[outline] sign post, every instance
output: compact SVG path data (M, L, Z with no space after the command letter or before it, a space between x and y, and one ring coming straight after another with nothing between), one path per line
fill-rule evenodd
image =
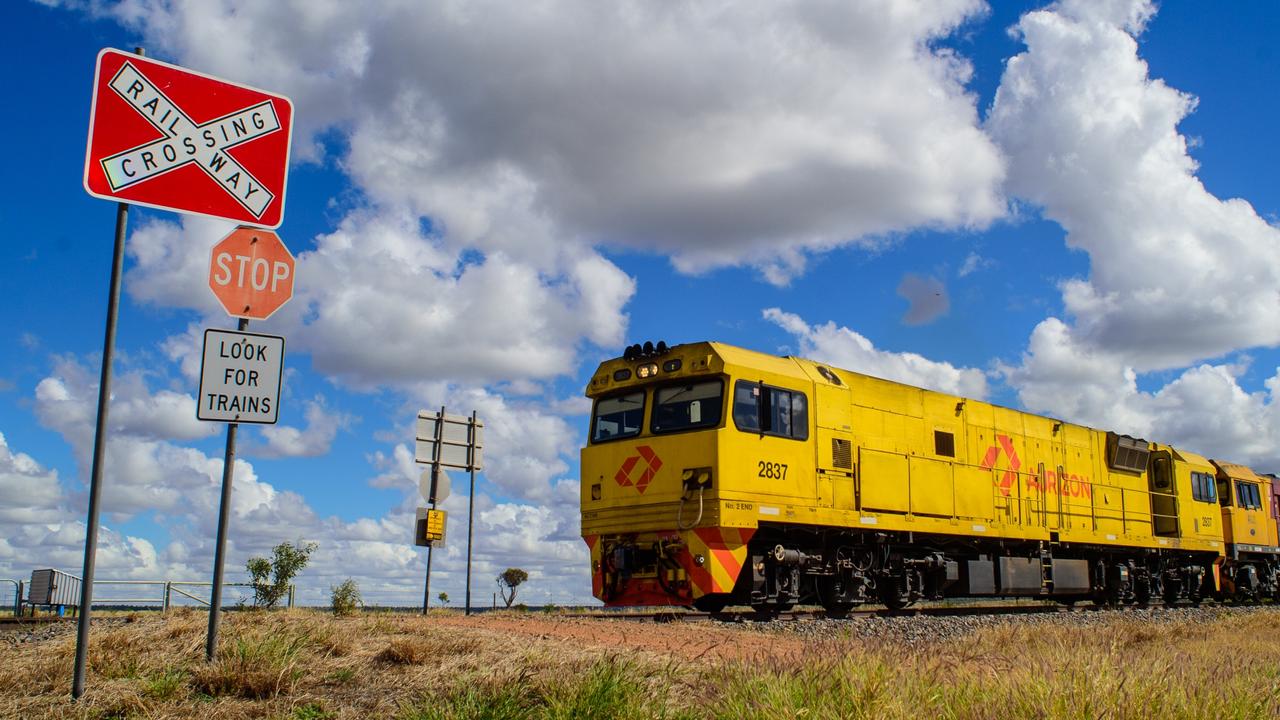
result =
M209 287L229 315L239 318L237 332L206 329L197 408L197 419L228 422L206 648L206 660L215 660L220 619L226 543L234 473L235 444L238 422L273 424L277 421L284 350L284 337L246 333L249 318L266 319L292 297L295 260L275 232L241 226L219 241L211 250Z
M91 475L72 691L73 700L84 693L110 390L129 203L232 220L258 226L277 227L282 222L293 113L291 102L286 98L145 58L142 47L132 54L108 48L99 52L95 70L83 184L89 194L118 202ZM228 458L235 447L231 430Z
M469 470L470 476L470 488L465 612L469 615L471 608L471 553L475 472L483 467L482 455L483 451L482 433L483 425L474 412L469 417L448 415L444 406L438 414L423 411L419 413L416 428L415 462L431 466L424 474L424 481L430 472L429 492L423 494L432 506L426 515L422 515L425 509L419 509L419 513L424 518L437 511L435 506L443 497L440 480L444 473L439 469L443 466ZM424 585L424 615L429 607L429 589L433 542L428 544L427 567ZM443 537L443 518L439 529Z
M119 202L117 209L112 268L109 283L108 306L95 429L95 435L88 503L88 516L86 524L86 540L83 564L80 601L78 612L77 640L72 688L72 699L77 699L83 694L87 655L100 507L100 500L114 345L116 332L128 211L128 203Z

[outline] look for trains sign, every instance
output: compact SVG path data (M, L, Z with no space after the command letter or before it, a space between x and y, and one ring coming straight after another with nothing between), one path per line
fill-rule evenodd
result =
M85 188L91 195L130 203L228 219L243 224L274 228L282 221L292 122L292 106L289 99L120 51L106 48L98 55L84 181Z

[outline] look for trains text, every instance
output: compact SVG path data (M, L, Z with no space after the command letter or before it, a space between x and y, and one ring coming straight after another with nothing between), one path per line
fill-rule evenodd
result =
M244 393L229 394L225 393L204 393L208 409L225 412L270 413L272 398L268 395L253 394L248 388L257 388L260 384L260 372L256 370L233 367L224 368L223 385L245 388ZM219 341L218 354L220 358L264 363L269 362L268 354L269 346L244 339L231 342Z

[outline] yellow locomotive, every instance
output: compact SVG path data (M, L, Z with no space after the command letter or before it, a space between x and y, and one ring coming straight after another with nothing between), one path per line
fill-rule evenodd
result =
M897 608L918 600L957 596L1036 596L1069 602L1089 598L1105 603L1198 601L1207 596L1245 600L1280 596L1280 549L1277 536L1280 479L1165 445L855 373L799 358L773 356L711 341L667 347L662 343L630 346L622 357L602 363L586 391L594 401L588 444L581 452L582 534L591 551L593 594L607 605L691 606L710 611L745 604L767 614L810 602L836 614L870 601Z

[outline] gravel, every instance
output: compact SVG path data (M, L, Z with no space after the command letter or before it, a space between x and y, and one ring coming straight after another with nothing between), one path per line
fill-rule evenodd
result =
M1038 614L1019 614L948 616L929 615L915 616L855 616L848 619L801 619L790 622L776 622L756 625L756 629L812 639L854 639L883 642L909 648L960 638L985 629L1018 626L1090 627L1125 622L1147 623L1155 625L1174 623L1211 624L1227 616L1243 614L1280 612L1280 606L1249 606L1239 607L1215 605L1202 607L1156 608L1131 608L1112 610L1080 610Z

